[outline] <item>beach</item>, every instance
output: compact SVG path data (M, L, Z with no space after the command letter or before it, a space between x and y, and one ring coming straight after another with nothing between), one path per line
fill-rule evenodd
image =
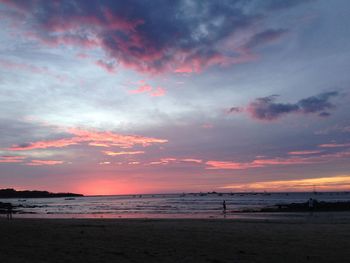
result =
M0 217L0 254L1 262L217 262L349 262L350 254L350 222L348 214L335 217L324 213L322 217L304 218L297 220L248 220L214 219L22 219L7 220Z

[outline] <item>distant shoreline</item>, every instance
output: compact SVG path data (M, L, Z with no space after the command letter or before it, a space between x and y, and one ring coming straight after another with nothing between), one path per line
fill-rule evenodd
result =
M46 191L30 190L18 191L14 189L8 188L10 189L0 189L0 198L6 199L9 198L45 198L66 197L81 197L85 195L73 193L53 193Z
M39 198L62 197L102 197L125 196L151 196L174 195L181 195L188 196L186 195L201 196L207 196L216 195L220 196L235 195L264 195L279 194L284 195L301 193L299 194L311 194L315 195L332 194L350 194L350 190L346 191L291 191L282 192L278 191L274 191L266 192L268 191L253 192L218 192L214 191L204 192L184 192L162 193L136 193L124 194L88 195L75 193L65 192L53 193L48 191L36 190L17 190L10 188L6 189L0 189L0 198ZM10 191L16 193L10 196L12 197L6 197L4 193ZM27 194L30 195L32 194L34 196L23 196Z

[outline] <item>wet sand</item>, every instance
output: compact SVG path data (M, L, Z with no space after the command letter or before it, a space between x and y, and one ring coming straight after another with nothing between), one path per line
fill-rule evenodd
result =
M350 220L341 220L329 222L324 220L278 221L234 220L160 219L29 219L17 219L10 221L0 218L0 256L1 262L142 262L290 262L349 262L350 256Z

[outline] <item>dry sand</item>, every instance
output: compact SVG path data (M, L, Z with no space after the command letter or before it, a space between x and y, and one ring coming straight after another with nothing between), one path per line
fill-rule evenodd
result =
M336 262L350 262L350 221L344 221L328 223L323 221L311 220L296 222L281 221L277 222L251 221L217 220L182 220L122 219L118 220L68 219L17 219L10 221L0 218L0 263L23 262L167 262Z

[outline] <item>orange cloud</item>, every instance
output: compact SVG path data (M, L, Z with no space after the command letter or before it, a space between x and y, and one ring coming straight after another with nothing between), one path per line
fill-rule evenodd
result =
M205 164L209 166L205 169L218 169L239 170L252 168L265 167L275 165L284 165L307 164L327 162L332 160L344 158L348 158L350 155L350 151L345 151L341 152L326 154L318 156L291 157L285 158L261 159L256 159L250 162L241 162L219 161L207 161Z
M110 147L108 144L102 143L90 142L92 143L89 143L90 146L101 147Z
M55 148L59 148L88 142L90 146L102 146L106 147L113 146L117 146L127 148L137 145L148 146L154 143L164 143L168 142L167 140L148 137L139 136L133 135L124 135L116 133L110 132L103 132L91 131L79 129L72 128L67 131L74 136L70 138L53 140L42 141L32 142L27 144L15 145L7 149L9 150L16 151L30 150L35 149Z
M183 162L192 163L198 163L196 164L202 163L202 160L198 159L188 158L179 159L173 158L162 158L158 161L154 161L149 163L151 165L163 165L171 163L179 163Z
M240 183L228 185L220 187L224 189L229 189L237 191L311 191L315 188L319 191L346 191L350 190L350 175L341 175L343 176L327 177L304 179L289 180L281 181L282 180L274 181L268 181L249 183Z
M129 152L125 151L118 152L108 151L103 151L103 153L110 156L125 155L131 155L142 154L145 152L143 151L127 151Z
M10 150L14 151L29 150L36 149L55 148L59 148L77 144L79 142L78 138L73 138L69 139L60 139L56 140L40 141L29 143L30 144L15 145L7 149Z
M236 170L252 168L257 167L261 167L264 165L259 165L251 163L241 163L237 162L221 161L207 161L206 163L209 167L205 168L208 169L223 169Z
M290 155L309 155L321 153L323 151L317 150L307 150L303 151L293 151L287 153Z
M257 159L250 162L240 162L218 161L207 161L206 163L209 167L205 168L208 169L218 169L239 170L253 168L264 167L274 165L284 165L303 164L312 163L315 161L310 159L304 158L275 158L273 159Z
M165 89L161 87L157 87L155 91L153 91L150 95L153 97L157 97L164 96L165 94Z
M64 161L48 160L33 160L29 163L26 163L26 165L33 166L52 165L62 164L63 162Z
M253 161L252 164L255 165L267 166L268 165L285 165L296 164L300 164L313 163L313 161L305 158L296 158L292 157L294 158L283 158L265 159L258 159Z

